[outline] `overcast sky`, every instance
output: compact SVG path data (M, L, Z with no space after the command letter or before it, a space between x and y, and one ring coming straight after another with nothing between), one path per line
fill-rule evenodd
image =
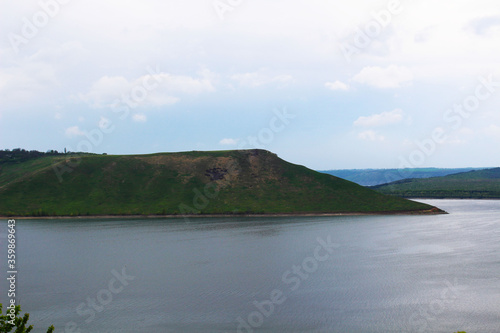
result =
M22 1L0 0L0 99L0 148L78 150L114 154L135 154L176 151L263 148L274 152L284 159L315 169L359 168L500 166L500 8L498 1L416 0L391 1L283 0L84 0L58 0Z

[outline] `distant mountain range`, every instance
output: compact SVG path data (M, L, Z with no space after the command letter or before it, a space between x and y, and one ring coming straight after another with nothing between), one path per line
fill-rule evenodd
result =
M6 152L0 162L0 216L82 216L105 215L181 215L222 214L317 214L342 213L441 213L440 209L424 204L383 194L351 182L284 161L270 151L257 150L165 153L147 155L125 155L63 154L55 152L41 155L20 150Z
M500 168L492 168L458 173L441 177L437 177L421 179L414 178L396 181L391 183L370 187L384 194L389 194L409 198L460 198L483 199L500 199Z
M351 181L364 186L373 186L410 178L425 178L445 176L448 175L475 170L484 169L486 168L452 168L448 169L440 168L414 168L410 169L351 169L335 170L319 171L325 173Z

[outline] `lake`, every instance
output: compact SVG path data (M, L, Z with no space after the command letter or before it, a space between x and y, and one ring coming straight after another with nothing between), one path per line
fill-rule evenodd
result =
M455 332L462 329L470 333L500 332L500 200L420 200L448 211L450 215L415 216L258 217L178 219L46 220L17 220L17 301L29 315L36 332L44 332L53 323L57 332L379 332ZM6 258L2 258L0 301L7 303ZM6 257L7 220L2 220L0 231L2 256Z

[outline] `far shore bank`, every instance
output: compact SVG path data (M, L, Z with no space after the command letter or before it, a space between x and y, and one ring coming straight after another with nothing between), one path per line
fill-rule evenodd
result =
M397 215L431 215L448 214L448 213L438 208L434 208L430 210L416 211L400 211L378 212L352 212L344 213L340 212L332 213L273 213L251 214L203 214L181 215L170 214L162 215L151 214L147 215L89 215L67 216L0 216L0 219L81 219L115 219L122 218L131 219L146 218L150 219L157 218L200 218L223 217L293 217L297 216L302 217L342 216L348 216Z
M409 200L457 200L500 200L500 197L484 198L464 197L416 197L413 196L409 197L402 197Z

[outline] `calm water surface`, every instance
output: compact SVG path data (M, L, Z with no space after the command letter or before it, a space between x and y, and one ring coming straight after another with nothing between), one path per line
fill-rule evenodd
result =
M17 300L30 315L36 332L43 332L53 323L57 332L393 332L455 332L462 329L470 333L500 332L500 201L450 200L422 200L448 211L450 215L422 216L296 217L292 218L214 218L192 219L189 223L181 219L103 220L17 220L18 263ZM2 258L0 301L7 302L6 258ZM6 257L6 220L0 226L1 254Z

